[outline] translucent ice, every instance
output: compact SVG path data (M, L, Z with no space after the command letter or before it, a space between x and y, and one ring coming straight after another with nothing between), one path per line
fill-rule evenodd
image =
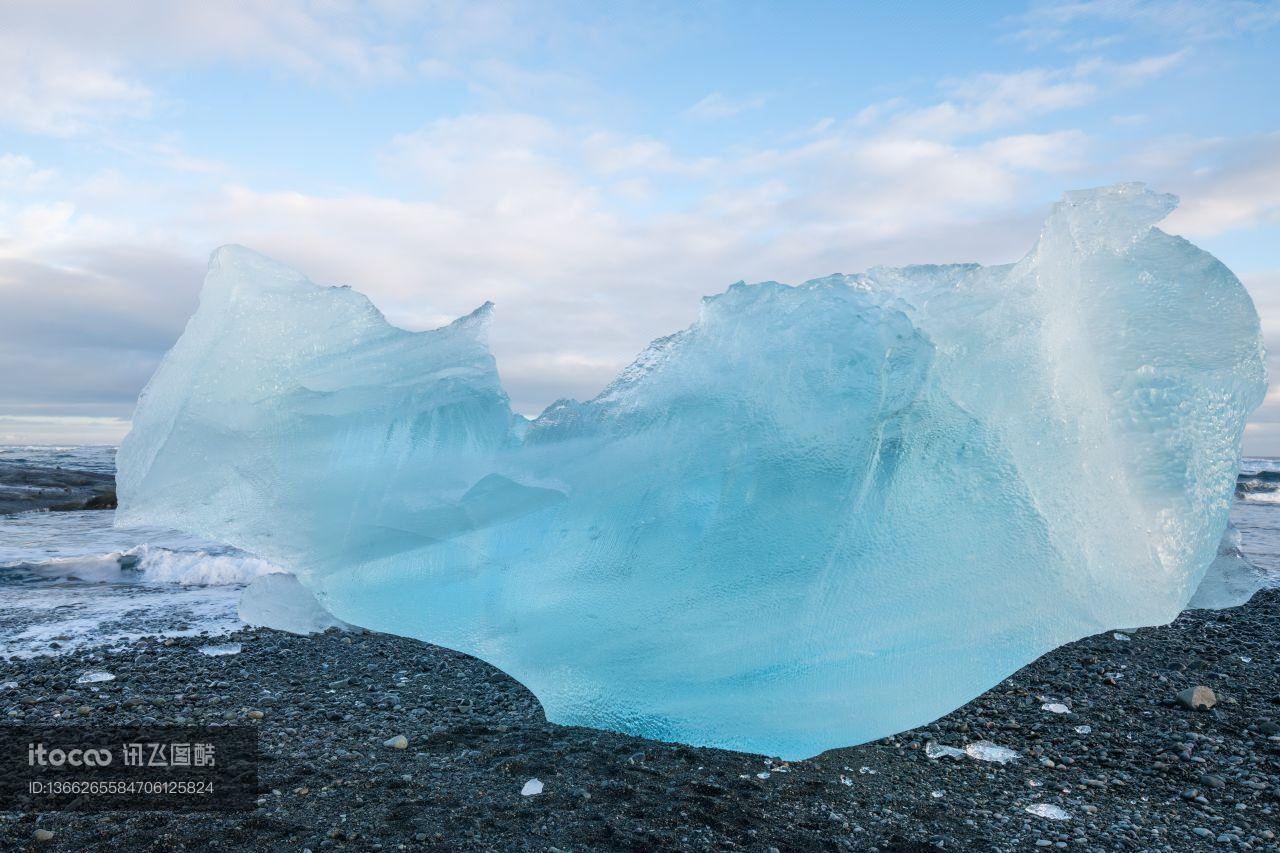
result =
M1070 814L1060 807L1052 804L1044 803L1035 803L1025 807L1025 811L1030 814L1052 820L1063 821L1070 819Z
M397 330L358 292L315 286L293 271L239 247L215 252L197 313L144 392L119 458L120 522L183 528L245 548L292 570L333 615L355 624L433 641L491 661L531 688L552 720L796 758L899 731L943 715L1056 645L1109 628L1166 622L1182 610L1218 551L1233 491L1243 424L1266 390L1258 318L1240 282L1211 255L1152 227L1175 203L1136 184L1068 194L1053 210L1034 249L1017 264L908 267L820 279L799 286L739 284L707 300L691 328L657 341L593 401L558 401L532 422L513 414L484 339L490 305L435 332Z
M984 740L965 745L965 753L971 758L982 761L1004 764L1015 761L1020 757L1018 752L1012 749L995 744L990 741Z
M299 583L295 576L285 573L272 573L257 578L243 591L238 607L239 619L252 627L264 627L300 635L320 633L332 628L346 629L350 626L330 614L316 599L314 594Z
M1246 558L1240 548L1240 533L1233 525L1229 525L1219 545L1216 558L1210 564L1202 580L1187 604L1189 609L1220 609L1238 606L1245 603L1259 590L1268 585L1265 573Z

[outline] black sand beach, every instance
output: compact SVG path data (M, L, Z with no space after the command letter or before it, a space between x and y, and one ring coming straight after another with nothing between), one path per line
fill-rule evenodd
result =
M0 665L0 706L10 724L244 723L261 728L260 806L250 813L37 813L17 808L0 814L0 846L5 849L252 850L858 850L1105 850L1280 849L1280 591L1270 590L1234 611L1184 613L1172 626L1137 630L1127 640L1107 633L1058 649L937 723L890 738L787 765L759 756L661 743L611 733L547 724L533 696L493 668L466 656L403 638L367 633L331 633L306 639L268 630L244 630L230 640L244 644L240 654L212 658L198 651L201 639L144 640L122 651L7 661ZM1020 753L1008 764L926 755L929 742L958 748L984 739ZM1199 684L1216 691L1213 710L1192 710L1178 703L1176 693ZM89 668L111 671L117 679L95 686L74 683ZM1035 804L1057 805L1070 816L1060 821L1027 812ZM535 777L545 784L541 795L521 796L522 786ZM405 750L383 745L400 734L409 741ZM1066 704L1069 714L1043 710L1045 703Z

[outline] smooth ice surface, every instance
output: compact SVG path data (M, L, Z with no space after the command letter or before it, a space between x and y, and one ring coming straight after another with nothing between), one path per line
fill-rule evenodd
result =
M1220 609L1238 606L1247 602L1257 591L1266 587L1269 583L1265 573L1247 559L1240 549L1241 539L1239 531L1230 523L1218 547L1218 553L1186 606L1190 609Z
M336 618L319 603L313 593L301 584L295 576L283 573L262 575L253 581L242 593L238 607L239 618L249 626L270 628L298 635L320 633L330 628L346 629L351 626Z
M1063 821L1070 819L1070 814L1060 807L1052 804L1044 803L1038 803L1025 806L1025 811L1030 814L1052 820Z
M966 745L965 752L969 757L977 760L1002 764L1017 760L1020 756L1018 752L1012 749L984 740Z
M1053 210L1036 245L1018 264L925 266L832 276L800 285L738 284L707 300L691 328L655 342L594 400L557 402L532 422L513 414L485 341L490 305L433 332L397 330L357 291L316 286L297 273L238 246L215 252L198 311L145 390L119 457L120 523L164 525L223 540L289 568L341 620L455 647L498 665L536 693L551 720L794 757L878 737L935 719L1056 645L1109 628L1166 622L1182 610L1218 551L1232 497L1244 420L1266 391L1258 318L1241 283L1210 254L1152 227L1176 201L1133 184L1068 194Z

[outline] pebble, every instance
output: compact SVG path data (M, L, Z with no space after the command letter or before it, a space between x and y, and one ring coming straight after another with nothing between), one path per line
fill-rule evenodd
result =
M251 708L266 714L254 727L265 759L259 770L260 792L248 825L241 815L60 812L53 843L32 842L35 815L0 817L0 849L95 850L108 838L180 839L191 849L258 847L287 850L520 849L533 836L539 849L789 849L903 850L919 839L921 848L1014 853L1030 849L1172 853L1210 847L1275 851L1280 773L1272 760L1280 737L1280 681L1269 663L1280 644L1280 590L1266 590L1224 624L1214 613L1198 610L1118 644L1108 632L1053 651L961 709L909 732L791 764L728 751L688 747L548 722L529 691L472 657L387 635L291 637L264 630L215 638L180 638L171 651L154 639L120 652L69 650L60 657L6 662L0 710L25 725L88 720L167 725L184 718L196 726L244 721ZM1210 713L1183 711L1174 694L1197 683L1231 690ZM240 656L209 657L196 651L204 644L242 641ZM388 732L414 732L412 752L379 748ZM115 682L77 687L76 677L100 669L116 673ZM516 797L537 773L555 773L540 793ZM972 760L974 753L1023 756L1007 764ZM1056 804L1069 821L1023 811ZM1101 684L1106 672L1122 672L1123 690ZM1071 707L1071 717L1040 710L1055 701ZM1243 666L1239 654L1252 655L1256 665Z
M34 830L33 839L38 842L46 842L51 841L54 837L54 832L43 828Z
M400 750L405 750L409 744L408 738L403 735L398 735L384 741L384 746Z
M1177 700L1185 707L1192 710L1207 711L1213 708L1217 703L1217 698L1213 690L1200 684L1186 689L1177 694Z

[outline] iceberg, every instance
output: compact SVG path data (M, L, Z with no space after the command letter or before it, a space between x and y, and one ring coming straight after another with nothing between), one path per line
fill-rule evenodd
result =
M1266 393L1259 320L1247 292L1222 262L1154 226L1177 202L1134 183L1070 193L1054 206L1033 249L1016 264L919 266L821 278L796 286L740 283L705 301L690 328L656 341L592 401L559 400L532 421L513 413L486 342L491 304L432 332L396 329L356 290L316 286L299 273L239 246L215 251L196 313L143 392L119 456L119 524L177 527L251 551L289 570L340 621L437 643L485 659L521 681L541 700L549 720L796 759L907 729L944 715L1055 646L1110 628L1165 623L1183 610L1216 555L1228 522L1245 419Z

